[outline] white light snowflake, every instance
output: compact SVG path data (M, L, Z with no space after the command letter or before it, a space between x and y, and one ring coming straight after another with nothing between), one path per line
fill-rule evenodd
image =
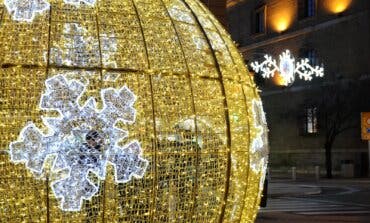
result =
M191 15L188 11L184 11L184 10L175 5L171 7L170 7L168 11L171 17L176 20L179 21L191 24L195 23L194 22L194 20Z
M268 160L268 149L267 134L268 132L266 119L265 114L263 110L262 101L254 99L252 101L252 112L254 123L253 123L255 131L257 132L254 137L254 138L251 142L250 166L250 168L254 173L258 173L260 177L259 185L260 191L259 193L261 193L263 189L266 175Z
M117 68L116 61L112 60L111 55L117 51L117 40L113 34L109 35L102 33L100 36L100 47L99 44L99 39L92 35L83 25L76 23L64 23L64 29L63 34L61 38L62 45L56 45L50 49L51 62L57 65L78 66L87 66L93 64L99 65L101 56L101 61L105 67ZM45 59L47 59L45 55Z
M253 99L255 100L252 100L252 110L254 121L255 119L254 127L257 131L256 137L252 140L252 144L251 148L253 153L254 153L262 149L264 145L264 142L263 135L265 131L265 127L267 124L264 111L263 112L262 101Z
M261 168L261 164L262 166L266 164L267 164L268 151L267 134L267 124L265 114L263 110L262 102L263 101L254 99L253 101L252 99L252 111L254 123L253 126L256 132L255 136L251 142L251 154L252 152L251 161L251 167L253 171L257 172L262 169Z
M135 120L136 111L133 107L136 97L126 86L118 90L110 88L101 90L101 97L103 101L103 108L98 110L94 99L90 98L83 107L79 107L79 99L85 90L85 85L75 80L69 81L62 75L58 75L46 80L46 91L42 96L39 107L44 110L52 110L60 112L60 117L54 118L43 118L43 122L49 128L49 134L45 135L32 123L28 124L21 132L18 141L10 143L10 152L11 160L16 163L25 163L34 175L39 176L43 173L44 163L47 158L54 157L52 171L60 173L67 172L67 176L54 181L51 186L56 197L61 199L61 209L67 211L77 211L81 209L83 200L88 200L98 192L99 186L94 184L88 177L91 172L101 180L104 180L106 175L106 166L109 162L114 166L116 183L124 183L130 181L132 177L141 178L144 174L149 162L141 157L141 148L138 141L134 141L121 148L117 143L128 136L128 132L116 127L117 122L132 124Z
M65 3L77 6L80 6L82 4L86 4L90 6L94 6L96 2L96 0L64 0Z
M37 13L42 13L50 8L50 4L49 1L43 0L4 0L4 3L8 11L12 16L13 20L17 21L32 22L34 19ZM70 4L75 6L78 7L83 4L85 4L92 7L96 4L96 0L64 0L65 4Z
M5 0L4 3L10 15L11 14L12 14L12 18L17 21L32 22L37 13L41 13L49 9L50 5L47 1L43 0Z
M295 58L291 54L289 50L284 51L279 57L279 64L269 55L264 55L264 60L261 64L257 61L251 63L251 66L254 71L258 73L260 72L264 78L269 78L274 76L278 71L284 80L286 85L293 83L297 74L300 79L304 79L305 81L309 81L313 79L313 76L320 77L324 77L324 68L319 66L311 66L309 63L309 59L305 58L300 60L296 62Z

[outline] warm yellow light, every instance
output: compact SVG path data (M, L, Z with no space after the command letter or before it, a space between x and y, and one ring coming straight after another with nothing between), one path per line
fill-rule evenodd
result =
M329 11L333 13L340 13L346 10L350 5L352 1L353 0L325 0L324 3L325 8Z
M288 28L289 24L288 20L284 18L280 19L280 21L277 21L275 27L276 30L280 32L284 31Z
M268 12L270 16L268 17L268 21L271 26L272 29L278 32L282 32L288 29L294 19L295 11L294 5L293 5L286 1L279 1L276 5L268 7Z
M276 72L272 80L273 80L274 84L278 86L287 86L287 82L284 78L280 73Z

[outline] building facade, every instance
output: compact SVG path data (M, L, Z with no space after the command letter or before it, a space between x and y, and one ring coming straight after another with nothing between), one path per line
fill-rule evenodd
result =
M261 73L254 73L255 79L260 88L270 130L270 168L272 172L288 172L291 167L296 166L298 173L313 173L315 166L319 166L323 175L331 162L333 174L343 174L345 169L354 167L354 176L364 176L368 174L369 164L368 143L361 139L360 120L360 112L370 111L370 60L369 9L370 1L365 0L228 0L228 27L233 39L237 42L248 66L254 61L263 61L265 53L279 60L279 55L286 50L290 51L295 58L308 58L310 63L315 66L324 66L324 78L315 78L311 81L303 81L296 78L294 83L287 87L277 72L272 79L261 78Z

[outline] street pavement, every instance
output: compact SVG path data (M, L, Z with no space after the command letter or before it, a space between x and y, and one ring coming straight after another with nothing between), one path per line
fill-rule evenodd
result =
M323 179L319 181L301 179L300 181L294 181L286 179L274 180L269 181L267 207L260 209L256 222L257 223L283 222L290 223L300 222L305 223L313 222L318 223L335 222L342 223L340 222L366 223L370 223L370 179L337 179L327 180Z

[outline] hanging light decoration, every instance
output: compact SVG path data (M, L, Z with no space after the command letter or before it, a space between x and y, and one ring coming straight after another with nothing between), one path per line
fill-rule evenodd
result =
M301 59L298 61L292 56L289 50L285 50L279 57L279 63L269 55L265 55L262 62L255 61L251 63L252 69L257 73L261 73L262 77L266 78L270 78L276 75L280 75L284 81L284 85L288 85L294 83L296 75L301 79L308 81L312 80L314 76L319 77L324 77L324 68L321 66L313 66L309 64L309 59L307 58Z

